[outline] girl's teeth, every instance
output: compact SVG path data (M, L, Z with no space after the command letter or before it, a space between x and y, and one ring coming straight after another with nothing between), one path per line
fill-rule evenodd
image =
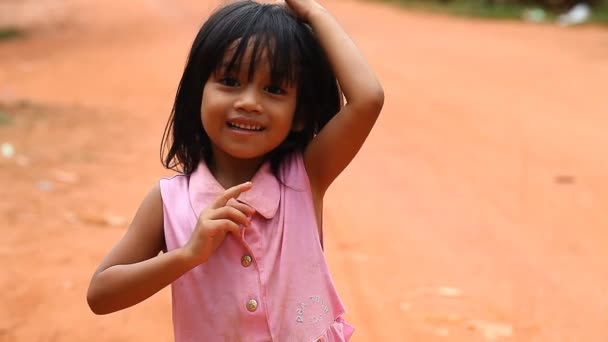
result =
M261 126L247 125L246 124L230 123L231 126L242 129L247 130L252 130L256 131L261 130Z

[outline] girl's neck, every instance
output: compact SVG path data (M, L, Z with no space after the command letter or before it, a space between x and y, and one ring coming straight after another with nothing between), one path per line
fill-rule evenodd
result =
M223 154L217 153L212 156L208 166L210 172L224 189L227 189L231 187L251 180L265 159L262 157L251 159L239 159Z

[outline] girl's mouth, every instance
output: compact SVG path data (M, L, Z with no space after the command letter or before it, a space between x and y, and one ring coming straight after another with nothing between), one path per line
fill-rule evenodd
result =
M246 124L234 122L228 122L227 125L231 128L245 131L258 132L262 131L266 128L260 125L250 124Z

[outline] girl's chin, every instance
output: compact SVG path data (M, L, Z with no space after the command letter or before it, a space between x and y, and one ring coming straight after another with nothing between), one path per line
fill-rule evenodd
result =
M269 153L277 147L277 146L272 147L268 146L260 146L258 142L258 148L254 148L255 144L251 142L240 142L236 143L232 142L225 144L214 144L214 153L222 154L229 158L238 159L243 161L248 160L254 161L265 158Z
M232 158L242 160L255 160L263 158L269 153L267 152L261 151L236 149L232 149L225 152Z

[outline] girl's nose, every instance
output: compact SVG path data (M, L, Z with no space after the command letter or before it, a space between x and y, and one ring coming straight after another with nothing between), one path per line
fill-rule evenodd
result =
M244 111L249 112L262 112L262 107L259 101L258 96L258 92L252 87L247 87L240 93L237 99L234 104L235 109Z

